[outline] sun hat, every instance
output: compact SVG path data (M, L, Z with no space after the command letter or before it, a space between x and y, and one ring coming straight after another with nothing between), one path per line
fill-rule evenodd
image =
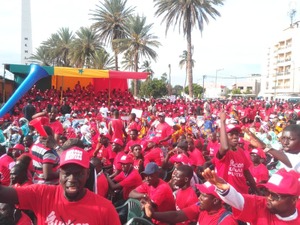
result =
M117 144L121 146L123 146L123 141L121 139L117 138L116 138L110 143L114 143Z
M173 164L176 163L181 163L185 165L187 165L191 162L188 161L190 161L188 157L189 156L187 156L184 154L178 154L173 156L172 156L169 161Z

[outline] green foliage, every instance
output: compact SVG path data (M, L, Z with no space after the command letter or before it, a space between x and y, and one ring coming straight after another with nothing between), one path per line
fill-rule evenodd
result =
M175 96L180 96L183 90L183 86L179 85L175 85L172 90L172 94L177 95Z
M164 96L168 94L167 86L166 82L161 78L162 79L153 78L155 79L148 79L144 82L141 85L139 96L143 97L143 96L147 97L151 97L152 96L155 98L159 98Z
M193 83L194 98L195 97L201 97L203 92L203 87L197 84ZM185 87L184 93L187 94L189 93L189 87L187 87L189 86Z
M234 94L241 94L241 90L238 88L234 88L236 89L232 89L231 93Z

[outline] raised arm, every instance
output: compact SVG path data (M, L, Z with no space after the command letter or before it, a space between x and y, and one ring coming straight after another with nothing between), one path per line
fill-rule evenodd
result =
M7 187L2 185L0 185L0 201L1 203L18 204L19 202L16 190L15 189L11 187Z
M220 145L221 143L220 148L217 154L217 157L220 159L226 154L229 149L229 145L226 130L226 123L225 125L226 118L226 114L224 110L220 113Z

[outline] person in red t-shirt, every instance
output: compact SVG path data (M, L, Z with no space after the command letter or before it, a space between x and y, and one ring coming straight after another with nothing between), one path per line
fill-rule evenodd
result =
M124 127L123 122L119 117L119 111L117 110L116 109L113 113L114 118L112 118L110 122L108 124L108 129L109 133L112 137L112 141L113 140L116 138L120 138L118 139L123 140L124 137L123 136L127 137L127 134Z
M147 140L147 145L143 152L144 160L144 164L145 168L146 166L149 162L155 162L158 166L162 166L164 159L164 157L162 149L158 147L157 146L159 142L159 138L155 137L151 137L151 138Z
M144 171L143 170L144 181L141 185L136 188L129 193L129 197L131 198L147 200L151 201L152 206L154 207L157 212L162 212L166 211L175 210L175 203L171 188L166 182L159 178L159 168L156 163L150 161L147 165ZM159 225L166 224L160 222L156 220L151 220L155 224L161 224Z
M13 166L15 163L12 157L6 154L6 150L5 146L1 146L0 144L0 181L2 185L9 186L10 182L10 171Z
M25 209L32 210L37 216L37 224L70 224L74 223L79 224L108 225L120 225L120 223L117 212L111 202L104 198L90 191L84 187L89 175L90 158L88 153L82 149L77 147L73 147L61 153L60 170L60 185L51 185L35 184L24 187L20 187L16 188L0 186L0 196L1 202L13 204L18 204L19 209Z
M123 149L123 145L124 145L121 139L116 138L111 142L112 144L112 150L116 155L112 162L113 166L113 172L110 176L111 180L112 179L122 171L122 168L120 163L119 162L122 156L126 154L124 153Z
M129 136L130 134L130 139L127 143L124 150L125 153L131 152L133 150L132 147L133 146L137 144L141 144L141 139L138 138L138 130L134 129L132 129L131 131L130 129Z
M178 190L174 192L176 210L181 210L192 205L195 205L198 201L197 195L196 194L194 190L190 185L190 182L193 176L193 168L187 165L182 165L177 168L173 180L174 178L174 185L178 187L179 188ZM177 223L177 225L181 224L182 225L186 225L190 224L191 221L186 221L183 223Z
M238 224L230 212L223 207L223 203L218 195L214 192L214 186L207 182L197 185L198 190L200 191L199 202L196 203L177 211L162 212L158 212L154 211L149 201L144 204L145 212L148 217L167 223L171 224L178 223L190 220L192 221L197 220L197 224L202 225L236 225Z
M216 187L216 191L223 201L232 207L233 215L238 219L249 223L253 225L271 224L274 225L296 225L300 224L299 207L297 210L297 204L300 194L299 174L293 170L288 172L284 169L279 170L274 174L273 174L266 184L262 184L260 185L266 188L266 196L261 196L245 194L240 193L232 186L214 172L207 168L203 173L204 178Z
M96 174L96 177L94 187L94 192L99 195L106 198L108 194L109 187L108 185L108 181L104 173L103 169L103 165L102 161L98 158L96 157L92 157L90 161L93 166L94 166Z
M214 161L218 175L222 177L239 191L243 193L248 193L249 188L246 181L248 181L250 187L253 192L259 193L252 175L249 170L250 163L246 157L243 150L241 150L238 146L239 133L241 132L241 128L236 124L225 124L226 118L225 112L220 112L220 140L221 146L214 159Z
M4 203L0 203L0 216L6 216L9 218L13 218L13 220L14 224L19 225L33 225L33 223L29 216L27 215L19 209L18 209L12 204Z
M264 153L262 149L252 149L250 153L251 159L253 163L249 168L250 171L256 182L257 183L265 183L268 181L269 177L269 172L267 168L264 164L261 163L261 159L264 155Z
M122 168L122 172L117 175L114 179L110 179L108 176L108 181L110 189L114 191L117 190L122 190L123 194L122 198L116 200L121 200L122 203L117 204L120 205L125 202L128 198L129 193L138 186L142 184L142 179L138 171L133 168L133 160L132 156L128 155L123 155L120 159L119 163L120 163Z

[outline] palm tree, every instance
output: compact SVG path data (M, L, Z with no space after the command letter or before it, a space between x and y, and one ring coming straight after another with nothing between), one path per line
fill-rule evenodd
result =
M127 0L104 0L104 2L99 5L96 5L96 9L91 11L92 20L97 21L93 25L99 35L100 39L106 44L111 44L112 49L115 55L115 70L118 70L118 56L119 52L118 47L112 40L125 38L124 30L126 25L126 19L133 13L134 9L133 7L126 8Z
M181 69L185 66L186 73L184 85L183 90L186 86L187 76L188 72L187 63L187 54L188 54L186 50L184 50L182 54L182 55L179 56L181 59L179 63L180 70ZM192 67L194 67L195 60L192 59ZM192 56L193 54L193 47L192 49Z
M142 72L147 72L149 74L148 77L148 78L152 79L153 77L154 72L151 67L151 62L147 60L146 60L142 63L142 67L141 65Z
M42 45L49 56L54 65L59 66L70 66L70 58L69 54L71 50L71 43L73 42L74 38L73 32L68 29L70 28L60 28L57 33L52 34L50 38L46 41L42 43Z
M40 46L36 49L36 53L31 55L29 58L30 62L33 63L37 63L43 66L49 66L51 65L51 61L47 50L44 46Z
M191 35L193 27L198 27L198 28L202 34L204 26L204 20L207 24L209 21L209 16L214 19L218 16L220 16L220 13L213 6L223 5L224 0L154 0L155 6L157 9L155 13L156 16L163 16L162 22L166 22L166 33L171 25L179 26L179 32L183 29L184 36L186 36L187 44L187 66L189 89L189 96L193 98L193 87L192 58L192 40Z
M77 37L74 40L72 44L72 48L71 57L72 63L77 67L84 67L91 68L93 63L92 61L95 54L98 49L99 51L102 47L99 41L98 35L96 33L94 29L86 27L81 27L76 33Z
M96 51L93 57L93 68L103 70L109 70L114 69L114 58L110 56L108 52L103 48L100 48L102 49Z
M122 39L116 39L115 41L119 47L121 53L126 51L132 58L134 63L134 71L138 73L138 68L139 60L143 57L156 61L157 53L153 49L153 47L158 47L161 45L159 41L156 40L158 37L150 33L153 24L146 25L146 17L137 15L138 16L129 16L127 26L125 30L126 38ZM137 96L137 83L134 79L134 95Z
M133 53L128 51L123 55L123 59L121 63L123 67L124 70L134 71L135 66L132 54Z

